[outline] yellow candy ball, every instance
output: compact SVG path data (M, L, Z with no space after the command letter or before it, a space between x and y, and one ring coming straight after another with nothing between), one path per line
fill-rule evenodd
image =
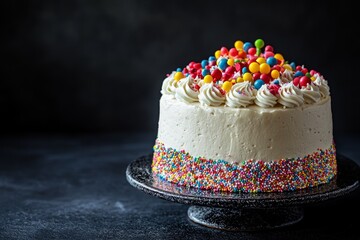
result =
M243 80L246 81L250 81L250 83L253 79L252 74L248 72L244 74L243 75Z
M310 79L313 81L317 80L316 79L313 75Z
M274 80L275 79L279 78L280 74L278 70L275 69L271 71L271 76Z
M235 42L234 45L237 50L241 50L243 47L243 42L239 40Z
M275 58L281 61L285 59L284 58L281 54L277 53L274 55L274 59Z
M225 81L222 85L222 89L227 92L229 92L230 91L232 87L232 83L228 81Z
M262 63L261 65L260 63L260 73L268 74L271 70L270 66L266 63Z
M241 77L238 77L236 80L237 83L242 82L245 80Z
M204 82L206 83L210 83L213 82L213 77L210 75L206 75L204 78Z
M236 83L236 80L235 79L231 79L231 83L234 84Z
M283 67L288 70L292 70L292 69L291 65L287 64L284 64Z
M255 62L251 62L253 63L250 63L249 68L250 72L254 73L259 72L260 68L260 67L259 63Z
M227 63L229 66L233 66L234 64L234 59L230 58L231 59L228 59Z
M217 59L221 56L221 51L219 50L217 50L214 55Z
M262 57L258 57L256 60L256 62L260 63L258 64L266 63L266 59Z
M183 78L185 77L182 72L176 72L174 76L174 80L178 81Z

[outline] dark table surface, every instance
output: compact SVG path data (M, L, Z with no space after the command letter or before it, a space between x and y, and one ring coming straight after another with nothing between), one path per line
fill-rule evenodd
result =
M360 239L359 223L360 205L360 189L342 198L315 205L306 206L304 219L296 225L271 231L251 232L227 232L210 229L192 223L187 217L188 206L170 202L147 195L131 186L126 181L125 172L127 165L139 156L151 153L155 135L143 134L121 135L47 136L12 136L0 138L0 239L170 239ZM343 136L336 139L338 151L354 160L360 165L360 138L356 136Z

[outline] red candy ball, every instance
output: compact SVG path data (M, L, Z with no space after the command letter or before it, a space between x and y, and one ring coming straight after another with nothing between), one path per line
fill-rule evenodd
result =
M304 76L300 78L299 81L299 85L302 87L306 87L308 83L309 84L311 83L311 79L309 77L305 76Z
M296 66L296 71L301 71L302 69L302 67L300 66Z
M266 58L273 57L274 55L274 53L270 51L265 51L264 56Z
M232 74L224 73L222 77L224 78L222 79L226 81L229 80L231 78Z
M273 47L269 45L268 44L265 48L265 52L273 52Z
M225 73L231 75L233 75L235 70L235 68L231 66L229 66L225 69Z
M193 66L193 68L197 69L201 69L202 68L201 63L194 63Z
M218 80L220 80L222 77L222 72L218 69L214 69L212 73L211 74L211 75L215 81Z
M243 51L238 54L239 56L239 58L244 59L246 58L246 53L247 52Z
M233 57L239 56L238 55L238 50L235 48L231 48L229 51L229 55Z
M276 70L281 71L281 67L278 65L274 65L272 68L272 70Z
M257 54L256 53L256 48L249 48L248 50L248 54L253 55Z
M226 47L223 47L220 49L221 55L228 55L228 49Z
M304 68L300 71L304 74L306 74L308 71L308 69L306 68Z
M262 74L260 75L260 79L262 79L265 83L269 83L271 79L271 77L266 74Z
M259 72L255 73L254 72L253 77L254 81L260 79L261 73Z
M299 85L300 77L295 77L293 80L293 84L298 87L299 87Z
M313 77L317 72L315 70L311 70L310 73Z

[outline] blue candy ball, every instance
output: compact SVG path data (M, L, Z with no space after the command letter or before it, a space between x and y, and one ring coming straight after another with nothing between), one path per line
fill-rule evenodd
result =
M248 50L248 49L253 47L252 43L250 42L245 42L243 45L243 49L246 53Z
M295 62L291 62L290 65L294 71L296 69L296 65Z
M280 84L280 81L277 79L275 80L271 83L278 85Z
M218 64L218 67L222 70L224 71L226 69L227 65L227 60L228 59L224 58L220 60Z
M207 69L203 69L202 72L202 76L210 75L210 71Z
M266 63L272 67L273 66L277 64L277 59L273 57L270 57L266 59Z
M214 56L210 56L208 60L209 62L216 61L216 57Z
M304 76L304 75L301 71L297 71L294 75L294 77L297 77Z
M208 61L206 60L202 60L201 63L202 68L204 68L208 65Z
M259 90L261 87L261 86L265 84L265 82L263 80L259 79L255 81L254 85L255 89Z
M243 74L247 72L248 72L247 68L245 67L242 68L242 72Z
M177 68L176 72L182 72L182 69L181 68Z

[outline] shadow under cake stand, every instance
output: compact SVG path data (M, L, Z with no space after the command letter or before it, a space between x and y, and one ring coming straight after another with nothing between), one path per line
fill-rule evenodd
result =
M142 156L134 161L127 167L126 176L129 183L136 188L156 197L175 202L191 205L188 211L189 218L196 223L209 227L214 228L233 231L249 231L269 229L286 226L299 222L303 217L303 206L307 204L317 203L342 196L356 189L359 185L359 166L347 157L337 154L338 172L336 177L328 183L316 187L288 192L264 193L239 193L215 192L180 186L160 179L156 176L152 174L151 167L152 159L152 155Z

